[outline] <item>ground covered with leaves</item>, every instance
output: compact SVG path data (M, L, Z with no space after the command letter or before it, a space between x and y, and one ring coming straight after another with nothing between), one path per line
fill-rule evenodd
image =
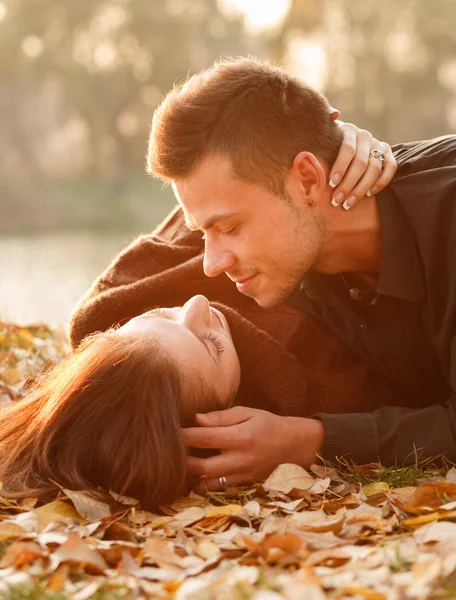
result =
M0 599L86 599L161 598L177 600L312 600L351 598L377 600L389 599L456 598L456 469L440 459L420 464L418 458L412 467L387 469L377 464L358 466L342 461L336 465L313 466L308 472L295 465L280 465L267 480L244 488L229 489L224 493L192 494L152 513L141 510L136 500L107 492L95 498L82 491L63 490L55 501L41 506L32 498L16 502L0 496ZM64 335L41 326L24 328L0 322L0 403L19 402L36 376L60 360L68 349Z

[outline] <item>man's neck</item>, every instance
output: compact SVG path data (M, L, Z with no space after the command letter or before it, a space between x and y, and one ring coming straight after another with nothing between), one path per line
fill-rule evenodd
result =
M347 212L341 207L336 209L330 205L324 216L326 233L323 250L317 263L314 267L316 271L327 274L334 274L342 272L351 272L376 276L380 267L381 245L381 227L376 197L362 199L358 204Z

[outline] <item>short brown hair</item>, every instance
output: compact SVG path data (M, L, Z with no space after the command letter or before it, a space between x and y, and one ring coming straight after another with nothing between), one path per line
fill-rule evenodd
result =
M235 175L242 180L262 185L275 193L283 194L285 175L299 151L308 150L332 167L342 140L342 133L332 119L328 102L321 94L278 67L254 59L238 58L218 62L208 69L193 76L170 91L154 114L151 128L147 166L149 173L167 182L183 180L189 175L201 159L212 153L219 153L231 159Z
M202 401L213 393L201 381L193 380L193 399L188 385L183 386L182 371L151 337L120 335L111 330L87 337L75 352L42 379L28 397L0 412L0 480L3 485L2 494L12 497L35 497L46 502L58 492L56 484L67 489L96 491L98 486L137 498L145 508L152 509L159 504L173 501L186 490L186 468L187 452L181 437L181 425L189 423L192 411L208 409ZM184 410L181 401L184 393L191 406Z

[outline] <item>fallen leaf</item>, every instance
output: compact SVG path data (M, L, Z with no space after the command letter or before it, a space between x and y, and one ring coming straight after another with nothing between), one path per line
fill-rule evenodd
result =
M9 522L2 522L0 525L0 542L5 540L25 536L26 532L23 527L15 523Z
M47 585L47 589L53 592L58 592L62 591L70 573L70 566L66 564L61 564L52 574L49 580Z
M109 490L109 494L113 497L114 500L122 504L129 506L133 506L138 504L139 502L137 499L119 494L118 494L112 490Z
M176 526L183 527L191 525L205 518L206 514L205 509L197 506L194 506L189 508L185 509L174 515L170 523Z
M253 500L243 505L242 510L240 514L241 516L244 512L248 519L255 519L260 517L261 512L261 508L260 504L256 501Z
M263 484L263 488L267 491L274 491L281 492L285 494L289 493L292 489L303 490L307 490L312 487L315 482L314 478L302 467L298 465L288 463L284 463L277 467Z
M424 484L417 488L410 498L405 508L406 512L417 514L428 508L436 508L453 500L456 500L456 484L448 483L433 483L431 484Z
M103 558L100 553L89 547L87 543L83 540L75 533L70 536L66 542L55 550L52 556L55 566L54 568L63 563L68 563L80 567L89 569L90 572L101 573L108 569L108 565Z
M38 558L45 556L45 551L37 544L33 542L15 542L8 547L5 554L0 561L0 568L10 567L13 566L18 569L33 562Z
M456 523L448 522L434 522L421 527L413 533L413 537L420 543L425 544L431 542L439 542L448 541L455 545L456 545Z
M452 467L448 472L446 476L447 481L453 484L456 484L456 468L454 467Z
M205 517L227 516L236 517L242 512L242 506L238 504L225 504L227 505L216 506L210 505L205 508Z
M33 510L33 513L37 515L38 520L39 530L42 531L51 523L55 521L61 521L66 523L70 523L74 521L81 523L82 521L81 517L74 507L67 503L61 500L56 500Z
M68 490L69 489L63 489L63 491L67 497L71 500L79 515L89 522L96 522L111 516L110 507L105 503L95 498L88 492Z
M328 488L331 482L331 480L328 476L328 478L320 479L316 481L315 482L309 490L315 494L321 494L325 492Z
M375 482L373 483L367 484L362 487L362 489L367 499L368 498L376 494L390 489L390 487L388 483L384 482Z
M170 544L163 539L155 535L148 538L146 541L144 549L144 558L149 564L154 562L157 566L172 565L179 568L185 568L185 564L182 557L177 554L170 548Z
M128 574L139 579L146 579L156 581L168 582L173 581L181 574L181 571L177 568L173 570L169 569L162 569L154 567L139 567L132 557L128 553L124 553L122 560L123 567Z
M293 514L288 517L292 522L298 524L301 529L320 533L327 532L331 532L338 534L341 530L343 526L346 509L344 508L339 509L335 515L328 515L323 511L307 511ZM312 518L312 514L316 514L314 518Z

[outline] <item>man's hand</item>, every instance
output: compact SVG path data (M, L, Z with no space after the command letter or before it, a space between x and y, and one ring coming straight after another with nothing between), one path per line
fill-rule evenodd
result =
M188 456L188 471L197 477L205 478L204 485L209 490L220 490L219 477L225 476L228 487L247 481L265 479L280 463L294 463L306 467L317 461L317 455L323 442L324 434L323 425L319 420L295 417L282 417L266 411L239 406L230 409L197 415L198 427L183 429L182 434L185 445L190 448L219 449L220 454L204 459Z
M385 142L381 142L376 139L367 131L359 128L352 124L337 120L336 122L345 134L337 157L330 174L330 184L334 189L332 195L332 204L337 207L342 203L343 207L347 210L352 207L363 197L374 195L386 187L392 179L397 169L397 165L390 146ZM385 152L385 158L383 162L378 158L368 156L370 151L376 149ZM338 111L334 111L334 118L339 115Z

